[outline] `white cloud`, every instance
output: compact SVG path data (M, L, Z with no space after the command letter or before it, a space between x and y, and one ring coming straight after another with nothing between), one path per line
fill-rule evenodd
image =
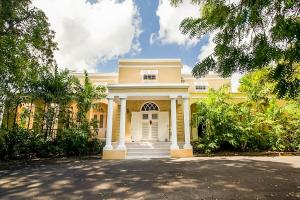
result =
M55 39L58 43L60 50L54 54L58 63L59 67L66 67L72 70L82 71L84 69L91 71L95 71L95 67L97 63L102 62L117 56L130 52L134 54L140 52L141 48L138 39L141 32L140 26L141 20L137 7L132 0L117 1L109 0L104 0L98 1L92 4L84 0L34 0L33 4L44 11L49 19L52 28L56 33Z
M183 64L183 66L181 70L182 73L191 73L192 69L191 67L185 64Z
M158 8L156 14L159 18L159 22L160 28L158 33L151 34L150 39L150 44L156 41L160 41L164 44L169 44L174 43L180 45L185 45L189 46L194 45L199 41L196 39L191 39L186 35L182 34L179 29L180 24L182 20L188 17L199 17L200 13L199 6L191 4L189 0L184 0L183 3L178 5L178 7L174 7L170 5L170 0L160 0Z
M202 46L201 45L200 54L198 56L199 61L204 61L202 60L209 56L214 52L214 49L216 45L213 40L213 39L217 33L217 31L214 32L209 34L208 35L208 40L207 44L206 44Z

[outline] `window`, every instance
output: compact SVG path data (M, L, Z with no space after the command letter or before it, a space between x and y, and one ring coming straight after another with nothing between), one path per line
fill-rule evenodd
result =
M148 114L143 114L143 119L146 120L148 119Z
M142 70L141 72L142 78L144 82L155 82L157 80L158 70Z
M152 119L158 119L158 114L152 114Z
M143 76L143 80L156 80L156 75L154 74L144 74Z
M103 128L104 126L104 117L102 113L100 116L100 127L98 128Z
M208 83L206 82L201 82L203 81L199 82L196 82L195 85L195 91L199 91L204 92L208 90Z
M206 86L204 85L196 85L196 90L199 91L205 91L206 90Z
M150 102L146 103L145 103L141 109L141 111L159 111L159 110L158 106L154 103Z

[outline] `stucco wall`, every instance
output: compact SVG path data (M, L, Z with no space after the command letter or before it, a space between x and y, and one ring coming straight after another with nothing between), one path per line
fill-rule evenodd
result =
M144 70L157 70L158 72L156 83L181 83L181 68L177 66L173 67L170 66L166 67L167 66L161 67L155 67L149 66L149 68L145 67L142 68L138 66L136 67L125 67L119 68L119 82L120 84L125 83L142 83L144 82L142 78L141 71Z
M131 112L139 112L141 108L144 103L149 102L149 100L127 100L126 105L127 103L126 116L126 139L129 141L131 138ZM114 105L113 122L113 136L112 138L113 142L117 142L119 137L120 117L120 105L116 104ZM177 103L177 129L178 141L184 141L184 137L183 118L183 113L182 106L179 101L179 103ZM155 101L150 101L157 104L160 110L161 111L165 111L169 112L170 128L171 126L170 100L153 100Z

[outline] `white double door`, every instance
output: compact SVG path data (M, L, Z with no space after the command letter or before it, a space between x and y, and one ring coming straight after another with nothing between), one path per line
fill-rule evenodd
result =
M168 112L150 111L142 111L140 112L132 112L131 123L131 137L132 141L169 141L169 116Z
M158 139L159 124L158 123L159 114L158 112L148 111L146 112L142 112L142 140L152 140L157 141Z

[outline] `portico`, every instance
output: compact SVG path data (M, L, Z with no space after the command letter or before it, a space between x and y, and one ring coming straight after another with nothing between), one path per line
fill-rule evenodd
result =
M108 85L109 95L107 96L108 104L107 122L106 143L103 154L103 159L125 159L127 155L126 143L134 143L142 141L155 142L170 142L170 157L181 157L192 156L192 147L190 143L190 124L189 97L187 91L188 85L180 83L178 84L120 84ZM180 148L178 144L178 138L185 144ZM113 138L117 144L116 148L112 146Z

